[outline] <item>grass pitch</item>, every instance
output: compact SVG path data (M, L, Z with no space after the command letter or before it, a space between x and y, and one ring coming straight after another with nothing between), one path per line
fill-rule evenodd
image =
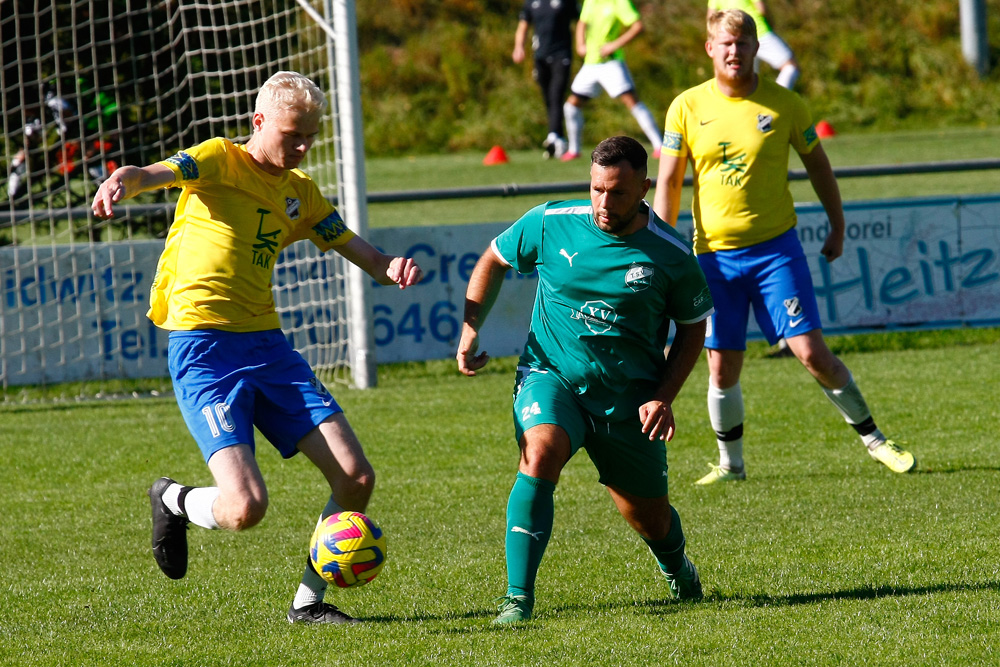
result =
M516 466L510 411L513 359L495 360L480 378L464 378L445 361L384 368L374 391L336 391L380 475L369 512L387 530L388 564L373 584L355 591L331 592L330 599L369 622L349 629L289 626L283 618L299 579L309 533L324 501L324 483L303 457L284 462L263 442L257 454L270 489L271 509L261 525L241 535L191 528L188 577L175 583L160 574L150 554L150 514L145 489L161 474L196 485L211 479L171 399L0 407L0 665L578 665L997 664L1000 597L1000 542L994 514L1000 487L996 378L1000 376L1000 330L913 334L898 347L891 336L830 339L857 378L881 427L919 456L917 472L899 476L874 463L797 361L752 354L745 367L747 481L709 489L692 485L717 455L704 404L706 369L701 363L677 402L678 435L669 446L671 497L683 517L690 553L699 567L707 596L702 603L673 603L645 547L618 516L585 454L571 460L556 492L556 530L541 567L535 621L518 628L494 628L492 599L504 592L504 507ZM911 348L873 352L873 346Z

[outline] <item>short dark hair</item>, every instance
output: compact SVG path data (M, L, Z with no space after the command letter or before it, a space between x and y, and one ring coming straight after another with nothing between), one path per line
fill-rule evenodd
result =
M604 167L613 166L623 161L627 161L634 170L646 172L648 155L645 149L638 141L627 136L616 136L602 140L591 154L592 163Z

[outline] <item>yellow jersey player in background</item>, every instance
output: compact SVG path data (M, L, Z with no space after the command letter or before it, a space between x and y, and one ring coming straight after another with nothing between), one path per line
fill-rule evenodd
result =
M244 146L218 137L146 167L125 166L115 171L100 187L91 206L97 218L111 218L117 202L157 188L180 187L182 191L152 287L149 316L156 325L169 331L169 366L179 407L216 483L209 487L183 486L164 476L149 488L153 517L153 553L160 568L169 578L181 579L187 571L187 529L189 522L210 529L246 530L263 520L268 504L268 493L255 457L254 426L286 459L301 451L323 473L331 492L320 518L345 510L364 511L374 488L375 473L338 404L282 334L271 291L272 269L280 251L297 240L308 239L324 251L334 249L380 283L411 287L423 276L412 259L384 254L350 231L312 180L298 168L317 136L327 100L312 80L293 72L279 72L267 80L259 91L252 119L253 135ZM291 622L348 623L356 620L323 600L326 584L305 560L306 568L286 618Z
M787 178L789 148L796 149L829 219L830 231L820 252L829 263L842 255L845 224L839 189L829 161L817 137L808 109L797 94L755 74L752 63L758 47L754 20L740 9L713 13L708 21L707 52L714 62L714 78L679 95L668 108L654 207L656 214L672 225L676 224L685 170L689 161L693 165L695 249L716 306L705 337L710 375L708 402L710 419L716 434L721 461L698 484L746 479L743 455L744 404L740 384L750 306L763 333L771 345L783 336L792 352L820 384L826 395L858 433L872 458L901 474L915 468L914 456L886 438L876 424L851 372L829 349L822 336L821 321L807 261L795 231L796 216Z
M755 59L755 71L759 71L759 61L764 61L778 72L776 82L782 87L793 89L800 76L800 69L791 48L774 30L771 24L771 17L763 0L708 0L707 19L716 12L728 9L741 9L752 17L757 27L759 47Z

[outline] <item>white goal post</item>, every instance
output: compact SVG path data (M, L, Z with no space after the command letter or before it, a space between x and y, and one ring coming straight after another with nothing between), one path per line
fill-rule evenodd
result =
M120 164L149 164L216 135L240 141L248 139L254 98L261 84L277 70L296 70L310 77L328 93L329 113L303 167L328 197L336 198L348 225L363 236L368 231L354 0L178 0L140 4L129 0L15 0L0 3L3 168L0 195L0 389L7 401L17 386L87 381L85 393L112 393L127 380L166 376L166 332L157 332L145 317L149 288L178 191L162 191L131 199L112 221L96 220L88 207L99 182ZM300 242L286 249L275 268L274 293L284 332L324 381L350 382L362 388L376 384L368 280L335 253L320 254L311 243Z

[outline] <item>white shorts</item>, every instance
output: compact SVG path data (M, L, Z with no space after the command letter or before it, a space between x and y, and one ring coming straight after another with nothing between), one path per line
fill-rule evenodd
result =
M599 95L602 88L613 98L617 98L624 93L634 89L634 85L628 69L624 62L619 60L611 60L603 63L593 64L583 64L573 81L571 87L571 92L577 96L593 98Z
M755 61L755 69L759 69L759 62L763 61L775 69L779 69L786 63L794 58L793 52L787 44L774 32L770 32L759 38L759 47Z

